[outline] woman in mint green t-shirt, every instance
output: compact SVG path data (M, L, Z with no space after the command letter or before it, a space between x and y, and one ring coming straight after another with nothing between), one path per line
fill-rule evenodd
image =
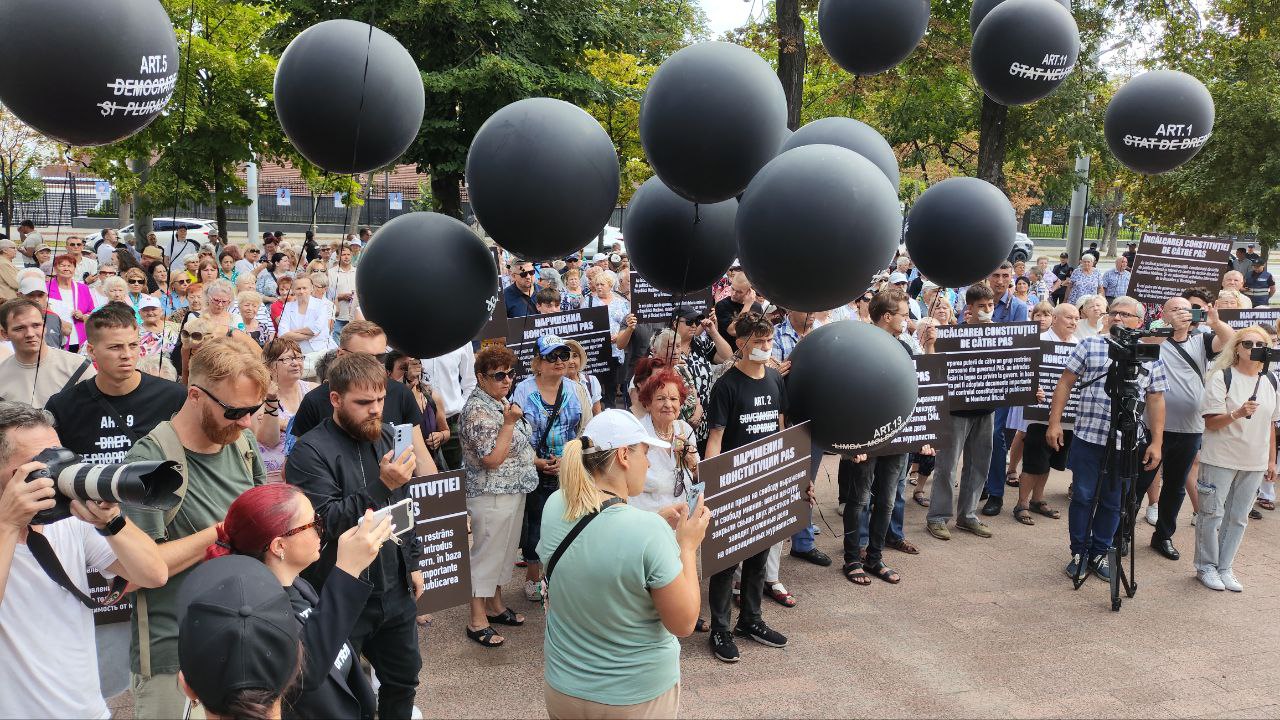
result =
M544 644L547 712L553 720L577 718L676 717L679 707L679 637L691 635L701 606L695 556L711 517L700 496L691 514L682 502L653 513L630 507L625 500L642 492L648 467L648 447L669 448L669 444L649 434L631 413L609 409L589 421L581 437L566 444L560 464L560 489L549 497L544 508L538 553L548 564L574 527L586 518L592 518L577 537L571 539L546 577L547 625Z

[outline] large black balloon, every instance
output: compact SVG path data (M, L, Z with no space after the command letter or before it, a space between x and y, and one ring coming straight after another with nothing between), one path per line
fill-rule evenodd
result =
M1111 99L1105 116L1104 131L1110 151L1121 163L1140 173L1157 174L1170 171L1182 165L1196 155L1211 136L1215 119L1214 101L1206 87L1196 78L1180 71L1155 70L1136 77L1123 86Z
M930 17L930 0L821 0L818 12L818 27L823 46L835 62L847 71L856 75L873 75L892 69L908 57L918 45L927 30Z
M502 301L494 295L498 282L493 256L483 241L467 226L453 218L435 213L415 212L396 217L379 229L364 252L357 268L357 289L364 315L384 329L392 346L414 357L429 358L446 354L472 341L489 318L494 303Z
M782 152L801 146L819 144L828 144L847 148L870 160L880 168L895 189L899 187L899 168L896 156L891 146L874 128L858 120L841 117L828 117L811 122L794 133L783 145Z
M893 336L874 325L848 320L822 326L803 338L790 356L791 368L787 379L788 421L808 422L813 440L818 446L846 456L856 455L865 449L883 442L897 433L911 416L918 398L917 374L910 356Z
M1070 12L1054 0L1004 0L983 19L974 35L971 51L971 69L978 84L993 101L1007 106L1027 104L1048 96L1063 82L1073 69L1079 54L1080 42L1078 28Z
M4 28L7 68L0 73L0 102L25 123L49 138L75 146L105 145L128 137L148 126L166 106L178 80L179 60L176 39L169 17L157 0L3 0L0 4L0 28Z
M611 139L597 121L580 108L563 101L546 98L530 98L505 106L484 122L471 144L466 167L470 203L478 221L501 247L523 258L535 261L557 259L585 247L608 222L617 203L619 186L619 160Z
M280 59L275 76L274 97L277 115L285 134L304 157L325 170L344 174L366 172L394 164L417 138L425 109L425 93L422 77L412 56L395 38L381 30L356 21L341 19L322 22L309 28L293 39Z
M657 289L674 294L696 291L709 287L727 271L738 251L735 233L735 221L738 205L736 198L713 204L696 206L677 195L655 177L645 182L634 194L627 208L622 229L629 257L636 270Z
M943 287L962 287L983 280L1007 258L1012 250L1017 230L1015 212L1007 197L995 186L983 180L965 177L945 180L929 188L914 204L908 216L905 243L910 256L922 275Z
M640 139L651 166L668 187L690 202L717 203L741 194L759 170L776 155L787 125L787 107L783 89L774 70L760 57L743 46L722 42L703 42L682 49L663 62L650 80L642 102L639 121Z
M736 223L740 259L745 272L762 295L775 304L793 310L814 312L839 307L863 292L876 272L888 266L899 243L902 220L896 190L873 162L848 149L830 145L810 145L785 151L761 170L740 201Z
M974 0L971 9L969 22L970 22L971 33L976 32L981 22L992 9L1005 0ZM1071 0L1055 0L1067 10L1071 12Z

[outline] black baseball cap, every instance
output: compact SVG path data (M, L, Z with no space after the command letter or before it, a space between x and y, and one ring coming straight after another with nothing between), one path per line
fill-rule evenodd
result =
M706 317L706 314L687 306L681 306L675 311L675 315L678 319L692 322L695 321L700 321Z
M179 660L184 679L204 705L215 713L227 714L229 700L236 691L254 689L282 692L298 672L300 645L300 624L279 581L263 563L247 556L229 555L202 563L187 578L178 593L179 629Z

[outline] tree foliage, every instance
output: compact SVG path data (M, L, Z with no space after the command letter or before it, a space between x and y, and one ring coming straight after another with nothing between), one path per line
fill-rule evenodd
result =
M13 217L14 203L37 200L43 194L44 184L33 175L33 171L54 161L56 154L54 145L38 133L22 122L0 105L0 214L3 224L3 232L9 236L12 223L20 219Z

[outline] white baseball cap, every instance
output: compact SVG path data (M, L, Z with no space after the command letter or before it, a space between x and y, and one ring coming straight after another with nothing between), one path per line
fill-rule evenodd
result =
M589 439L591 447L583 449L586 453L605 451L631 446L642 442L661 449L668 449L672 446L666 441L662 440L647 432L640 422L632 413L620 410L611 409L594 416L583 431L584 443Z
M162 306L159 300L153 296L144 294L140 297L138 308L139 312L148 309L153 309L162 310Z
M909 280L906 274L895 272L889 276L889 282L892 284L904 283L908 283Z
M608 259L608 257L602 253L598 253L593 256L592 261L593 263L596 262L604 261Z
M47 287L45 283L41 278L32 276L27 276L20 281L18 293L23 296L36 292L47 293Z

